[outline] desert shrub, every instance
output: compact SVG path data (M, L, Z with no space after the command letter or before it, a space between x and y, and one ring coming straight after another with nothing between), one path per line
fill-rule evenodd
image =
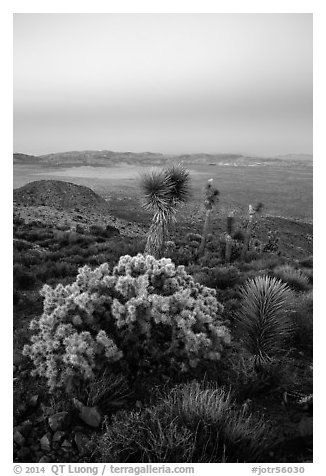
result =
M312 357L313 350L313 294L312 290L307 292L298 294L294 297L292 306L293 310L292 317L294 328L293 341L295 345L299 350L303 350Z
M31 242L37 242L40 244L49 239L53 237L52 232L45 228L34 228L30 230L25 228L20 232L15 234L17 238L21 238Z
M240 308L237 314L237 318L239 325L243 332L243 342L248 351L253 354L258 365L262 363L267 362L284 351L284 347L286 340L290 337L293 327L289 313L290 303L292 296L291 292L287 285L276 279L268 276L260 276L253 279L249 279L245 285L240 289L241 301Z
M206 253L202 258L201 256L197 263L203 267L208 267L212 268L223 264L223 260L220 256L219 252L214 252L210 253Z
M174 387L167 395L162 397L157 404L138 412L122 412L114 416L112 424L107 426L105 433L99 438L98 443L99 461L104 462L135 462L140 463L191 462L195 463L222 462L244 462L259 461L268 446L268 438L272 436L269 426L262 418L252 414L247 414L232 402L229 394L223 389L194 382Z
M187 232L186 239L189 243L190 242L192 241L197 243L197 247L200 242L202 238L202 235L197 233L190 233L192 232L188 233Z
M175 249L170 251L169 256L173 261L176 265L180 265L187 266L191 263L194 262L196 256L197 250L197 245L196 243L196 247L192 247L188 242L186 246L180 246L180 243L178 244L179 246Z
M306 258L301 260L299 263L302 267L308 268L312 269L313 267L313 256L310 256Z
M21 250L18 251L15 247L14 250L14 254L13 256L15 265L16 264L21 264L24 268L29 268L34 265L38 264L42 261L42 257L40 253L36 251L29 249L24 252Z
M240 258L243 246L242 242L237 240L233 239L232 244L230 260L232 262ZM224 233L220 235L219 246L219 253L221 258L225 261L226 249L226 241L228 234Z
M313 283L313 269L311 268L304 268L301 270L305 277L306 276L308 280L308 282L311 286Z
M275 230L269 230L267 234L267 242L264 243L262 247L262 251L265 253L275 253L279 254L280 253L279 248L279 233Z
M70 263L74 264L81 265L85 263L84 257L82 255L78 254L71 256L69 260L70 262Z
M95 256L91 256L88 260L88 264L93 265L97 265L97 266L103 263L107 262L107 257L104 253L100 253Z
M297 291L304 291L309 289L309 281L307 277L300 270L288 265L277 266L273 271L273 275L279 279L286 283L292 288Z
M259 260L261 256L261 252L254 249L249 249L246 254L246 255L243 260L245 261L243 262L249 263L255 260Z
M106 229L99 225L91 225L89 228L89 232L94 235L97 236L103 237L107 237L107 233Z
M135 257L123 256L110 273L107 262L93 270L86 266L80 269L76 280L73 284L65 286L59 285L54 289L46 285L41 290L44 300L44 310L41 317L32 321L31 328L35 333L32 339L32 344L25 347L24 352L33 360L35 368L34 373L47 378L50 389L65 386L76 380L90 380L109 365L119 360L134 375L141 370L165 367L179 371L188 371L204 361L215 361L219 359L225 343L230 341L229 332L223 323L220 314L223 309L217 300L215 291L196 283L183 267L177 267L168 259L157 260L153 257L140 255Z
M13 304L16 305L19 303L20 299L20 294L18 290L14 288L13 291Z
M85 229L82 225L78 223L76 226L75 231L76 229L76 233L83 234L85 233Z
M115 227L111 225L107 224L105 228L106 234L107 237L111 237L120 235L120 234L119 230Z
M283 259L278 256L273 254L269 254L269 255L262 257L264 258L258 257L258 259L254 259L251 261L243 263L239 263L239 269L243 271L252 271L271 270L277 266L279 266L283 261Z
M35 284L36 280L34 275L27 269L23 266L17 263L13 265L13 278L15 287L19 289L29 289Z
M242 346L238 343L234 343L232 347L225 356L225 358L218 363L217 370L217 374L215 378L220 386L224 386L232 389L232 394L236 397L237 401L242 401L253 396L256 392L257 387L257 383L259 380L259 372L256 365L254 357Z
M203 267L200 272L193 276L195 279L202 284L209 287L219 289L225 289L229 287L233 287L238 281L240 276L238 269L234 266L217 266L213 268Z
M61 247L62 245L64 246L69 244L69 240L70 232L65 230L59 229L59 226L58 229L54 230L53 234L54 236L54 240L58 242L60 245Z
M17 226L20 226L25 224L24 220L17 214L14 213L13 218L13 224Z
M40 282L45 282L52 278L63 278L69 276L71 276L75 274L77 270L77 266L73 264L66 262L47 261L35 267L34 275Z
M112 372L112 368L106 368L103 372L98 374L94 379L81 381L72 388L71 391L70 397L75 397L87 407L97 407L103 416L117 411L121 408L128 408L128 406L135 397L133 392L130 386L130 382L126 375L120 372ZM62 392L57 393L62 394Z
M30 249L31 245L28 243L24 241L15 240L14 243L14 249L21 251L25 250Z
M84 240L84 236L79 233L74 231L70 231L68 236L68 240L69 244L73 245L79 243L83 242Z
M57 225L57 229L61 231L66 232L70 230L70 226L66 223L61 223L63 224L59 224Z
M245 234L243 230L239 229L232 234L232 238L237 241L241 243L243 243L245 239Z
M235 344L218 364L215 373L214 379L221 385L230 388L235 399L239 402L255 399L263 395L277 394L280 398L284 392L297 392L303 384L304 379L307 380L302 374L298 375L297 363L297 359L291 358L291 351L275 357L267 361L262 361L258 367L255 356L250 353L240 344Z

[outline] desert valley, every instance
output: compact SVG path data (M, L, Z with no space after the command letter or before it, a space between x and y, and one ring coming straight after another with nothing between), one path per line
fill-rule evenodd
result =
M14 460L18 462L271 462L312 462L312 366L313 268L312 155L256 157L233 154L193 154L176 156L150 153L139 154L104 151L85 151L32 156L20 153L14 154ZM160 249L153 247L157 239L162 241Z

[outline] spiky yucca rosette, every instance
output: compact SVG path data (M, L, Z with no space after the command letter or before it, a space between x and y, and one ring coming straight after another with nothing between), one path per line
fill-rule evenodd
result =
M269 362L278 355L285 352L287 339L291 336L293 328L289 313L292 295L290 288L279 280L268 276L260 276L249 280L240 290L240 294L242 299L240 308L237 313L237 318L240 326L243 332L243 342L247 349L253 356L258 366L262 365Z

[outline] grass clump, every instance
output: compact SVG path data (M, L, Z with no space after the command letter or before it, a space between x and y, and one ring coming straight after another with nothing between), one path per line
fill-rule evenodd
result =
M297 349L303 351L308 355L312 357L313 349L313 294L312 290L307 292L296 295L293 301L293 309L292 318L294 329L293 338L293 342Z
M223 389L212 385L203 385L194 381L187 384L181 384L171 390L154 405L138 412L122 412L114 416L111 425L107 425L104 435L98 440L98 450L101 462L162 462L199 462L203 463L214 462L241 462L260 461L268 446L267 441L272 442L270 427L261 416L247 414L245 410L231 401L230 394Z
M305 291L309 289L309 280L307 276L299 270L289 265L283 265L276 267L273 271L273 275L277 278L288 284L291 288L297 291Z

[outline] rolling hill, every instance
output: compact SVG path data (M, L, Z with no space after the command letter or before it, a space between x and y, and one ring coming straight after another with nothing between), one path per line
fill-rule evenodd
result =
M68 182L52 180L41 180L29 183L19 188L14 190L14 200L17 205L28 206L40 206L44 205L58 209L66 209L85 208L94 211L108 211L108 206L105 200L88 187L83 186Z

